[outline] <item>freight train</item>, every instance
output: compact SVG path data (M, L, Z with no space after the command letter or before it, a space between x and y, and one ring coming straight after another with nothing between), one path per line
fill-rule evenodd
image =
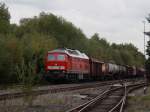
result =
M100 60L89 57L84 53L79 52L81 51L64 48L62 49L56 49L48 52L45 58L45 72L44 77L49 80L61 79L74 80L81 80L85 79L90 80L96 80L115 79L132 78L137 77L144 77L145 73L145 69L136 67L135 66L121 65L113 63L101 61Z

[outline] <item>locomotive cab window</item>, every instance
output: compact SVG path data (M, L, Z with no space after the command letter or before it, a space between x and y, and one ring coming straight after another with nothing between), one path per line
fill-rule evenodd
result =
M62 61L66 60L65 59L65 55L58 55L57 58L57 60Z
M48 57L48 61L50 61L55 60L55 56L51 54L49 54Z

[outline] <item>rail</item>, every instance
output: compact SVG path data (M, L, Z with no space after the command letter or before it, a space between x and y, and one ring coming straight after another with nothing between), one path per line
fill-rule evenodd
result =
M29 92L25 92L19 91L4 93L0 93L0 100L3 100L16 98L30 95L38 95L51 93L55 93L69 91L77 90L82 89L93 88L102 86L114 84L120 82L120 80L116 80L114 81L108 81L96 83L92 84L94 83L83 84L74 86L64 87L66 86L62 87L58 87L56 86L55 88L51 88L49 87L46 89L35 89ZM127 80L130 81L132 80Z
M101 104L97 104L106 100L107 100L108 96L111 96L111 92L112 93L116 91L122 92L119 94L122 96L118 96L120 100L118 101L117 102L115 105L108 110L105 111L108 112L113 112L117 110L119 112L123 112L124 106L126 102L127 96L127 95L129 92L130 91L141 87L147 84L145 83L136 83L138 84L126 85L126 84L123 86L122 87L110 88L106 90L101 94L89 101L88 102L78 106L79 107L76 107L67 111L68 112L86 112L90 111L94 108L95 108L99 105Z

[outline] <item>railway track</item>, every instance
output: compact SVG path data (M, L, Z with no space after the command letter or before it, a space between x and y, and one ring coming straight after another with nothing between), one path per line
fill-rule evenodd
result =
M51 86L43 87L39 89L33 89L32 91L28 92L18 91L8 92L4 92L0 93L0 100L12 99L21 97L29 95L39 95L51 93L55 93L69 91L78 90L80 89L93 88L101 86L109 85L114 84L119 82L121 81L117 80L115 81L108 81L102 82L92 83L78 84L72 85L68 84L70 85L65 85Z
M114 80L116 81L108 81L93 83L80 84L72 85L55 86L53 87L49 86L44 88L36 89L31 90L33 91L27 92L20 91L6 92L0 92L0 100L12 99L21 97L29 95L39 95L51 93L55 93L69 91L77 90L81 89L92 88L98 87L106 85L110 85L112 84L119 83L122 81L118 80ZM134 81L132 80L125 80L128 82Z
M126 84L122 86L118 87L117 86L113 86L109 88L101 94L94 98L88 102L84 103L85 104L79 105L79 106L67 111L68 112L122 112L126 101L126 97L129 91L132 91L130 90L136 89L145 85L145 83L141 83L143 84L126 85Z

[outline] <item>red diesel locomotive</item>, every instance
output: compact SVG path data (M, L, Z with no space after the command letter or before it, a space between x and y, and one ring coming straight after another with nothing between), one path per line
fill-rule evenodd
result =
M100 61L99 60L88 57L87 55L77 50L73 50L64 48L65 49L58 49L50 51L48 51L48 52L45 59L45 72L44 77L49 80L60 79L76 80L85 79L92 79L96 80L109 78L113 79L114 78L116 79L123 78L138 77L136 76L144 77L145 73L145 70L143 69L130 66L125 66L112 63L108 63Z
M85 54L78 51L79 50L63 49L55 49L57 50L49 51L47 54L45 61L45 69L46 73L45 76L52 79L62 78L67 79L83 79L83 76L88 76L88 75L90 72L89 58Z

